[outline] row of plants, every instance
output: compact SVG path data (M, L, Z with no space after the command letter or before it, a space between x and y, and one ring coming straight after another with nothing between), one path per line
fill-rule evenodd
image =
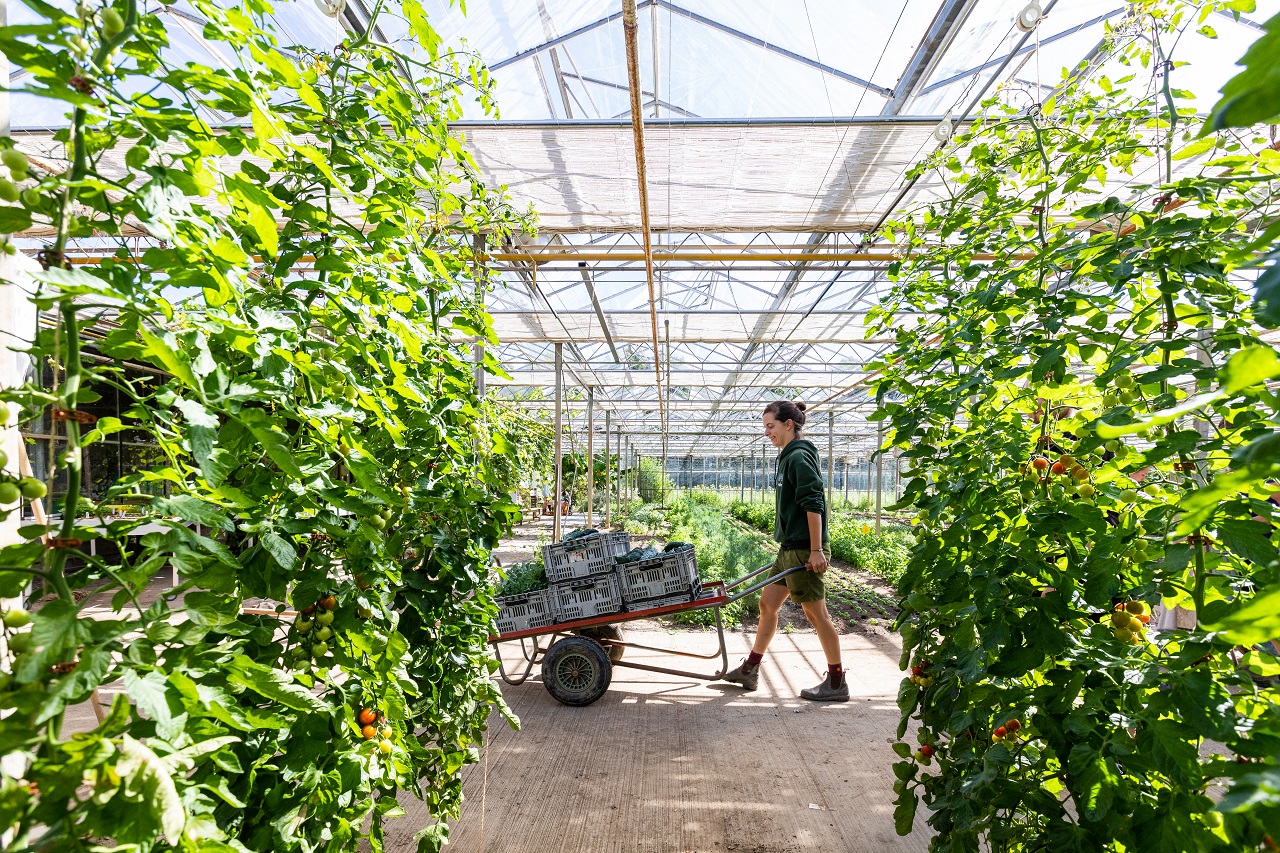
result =
M71 111L56 136L66 158L27 162L5 138L0 231L45 227L54 235L41 253L36 302L58 322L40 331L28 349L37 376L49 366L54 387L32 383L0 393L6 412L25 422L48 410L65 443L47 477L67 482L64 517L49 524L22 521L22 542L0 549L0 597L18 596L34 579L45 600L4 613L4 673L0 686L0 831L7 850L331 851L383 848L384 821L405 814L397 795L420 797L430 818L419 830L419 850L438 850L461 803L460 768L476 759L493 708L515 723L490 678L491 548L519 514L508 495L542 439L477 398L469 338L496 344L483 303L490 281L476 252L525 224L487 188L447 125L471 94L491 107L487 73L467 54L445 53L418 3L399 5L413 49L399 50L370 36L390 7L374 3L367 31L326 54L279 42L268 3L189 3L221 60L217 66L174 65L159 10L131 0L54 5L28 0L40 22L0 29L0 51L25 72L23 91ZM155 443L160 462L108 484L93 501L79 491L85 448L126 428ZM95 729L64 732L65 713L104 687L122 688ZM73 240L92 237L118 241L100 264L72 265L66 257ZM110 388L128 401L123 417L92 418L81 409ZM142 598L158 573L182 577L175 597ZM163 379L139 385L116 365L127 361L157 370ZM138 517L110 518L105 508L120 503L142 507ZM279 602L274 612L243 613L249 598ZM107 617L90 617L89 601L111 603ZM140 251L124 234L147 234ZM67 570L73 551L88 568Z
M899 738L916 723L918 744L896 744L897 829L907 834L923 801L935 851L1107 850L1228 851L1280 849L1280 661L1260 643L1280 637L1280 556L1275 545L1280 406L1269 383L1280 376L1280 356L1260 335L1280 320L1266 276L1251 306L1248 278L1280 232L1273 135L1247 125L1274 118L1278 20L1273 20L1208 125L1195 117L1177 48L1212 33L1213 14L1253 10L1252 2L1138 1L1113 25L1094 60L1057 83L1052 98L1026 105L1010 93L987 102L987 114L914 170L941 177L939 197L890 227L887 236L910 258L892 267L893 291L875 325L899 344L883 362L876 415L910 466L903 505L918 513L915 542L900 584L904 670ZM1191 629L1151 615L1159 605L1190 611Z
M875 532L870 521L855 509L846 505L838 504L829 516L828 527L832 556L896 584L905 570L914 539L909 525L896 523L882 524L880 533ZM732 501L727 508L733 517L757 529L772 534L776 510L772 504Z

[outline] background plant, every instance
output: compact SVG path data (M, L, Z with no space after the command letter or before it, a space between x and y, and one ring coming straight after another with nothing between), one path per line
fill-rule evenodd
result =
M893 271L897 284L880 327L894 327L899 342L879 389L882 417L912 467L903 502L919 511L917 542L900 585L904 647L900 737L915 718L923 752L897 744L898 826L908 832L920 798L929 808L935 850L1270 850L1279 818L1276 779L1280 734L1275 658L1248 645L1264 637L1215 630L1242 622L1258 603L1276 600L1277 550L1267 538L1275 514L1264 478L1274 467L1276 399L1263 382L1280 373L1276 353L1262 342L1238 275L1275 217L1273 153L1265 137L1245 132L1197 136L1170 51L1184 31L1201 26L1220 4L1143 2L1112 32L1099 61L1059 85L1054 98L1025 110L988 103L993 112L920 167L946 176L940 199L892 226L891 236L913 256ZM1195 628L1153 631L1142 620L1158 602L1195 610ZM1132 72L1111 81L1097 71L1112 59ZM899 309L931 315L919 324L892 323ZM1215 781L1228 787L1218 802L1207 793ZM906 395L903 403L884 402L890 390Z
M470 340L495 342L482 302L488 279L475 252L519 224L499 195L488 193L446 122L459 115L464 86L489 105L488 76L469 56L438 52L438 40L415 1L401 6L415 45L405 52L362 35L323 55L279 45L264 1L232 6L192 0L226 67L171 66L164 25L132 0L62 9L31 0L44 24L0 30L0 50L31 74L26 90L69 106L64 162L34 167L9 150L2 159L21 191L17 204L0 208L3 231L48 224L57 234L43 252L37 301L59 324L40 333L30 352L35 363L52 365L55 386L8 389L0 398L24 420L47 408L63 413L66 443L54 474L67 477L66 513L54 529L28 523L21 543L0 550L0 595L15 596L35 577L50 596L32 615L6 614L4 636L11 671L0 685L0 751L25 763L24 777L0 779L0 827L11 850L84 850L104 839L139 850L380 850L383 819L403 813L395 795L414 793L438 821L421 830L421 849L438 848L460 803L459 769L475 759L491 707L506 711L489 677L490 549L517 515L508 499L522 440L486 417L473 382ZM159 464L107 485L97 503L79 494L82 448L124 428L145 432L161 451ZM151 235L139 256L124 243L98 266L71 266L64 252L78 237L118 238L126 222ZM65 709L107 685L124 688L97 729L72 736L61 730ZM109 386L131 401L125 418L78 424L76 410ZM165 380L139 385L112 364L82 358L89 345L105 356L159 367ZM182 576L178 599L140 606L138 596L160 570ZM91 619L77 590L93 585L113 596L110 618ZM66 571L70 549L96 538L100 548L82 572ZM141 518L111 518L102 508L125 501L143 504ZM273 615L243 615L247 597L281 602ZM227 126L210 127L201 116L226 115ZM122 174L107 154L124 150ZM163 531L131 537L145 523Z

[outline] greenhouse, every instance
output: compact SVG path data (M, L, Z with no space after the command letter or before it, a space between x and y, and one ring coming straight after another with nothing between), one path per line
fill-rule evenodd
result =
M1280 3L1273 0L688 0L4 0L0 45L9 85L0 98L0 846L2 851L491 851L1280 851L1280 383Z

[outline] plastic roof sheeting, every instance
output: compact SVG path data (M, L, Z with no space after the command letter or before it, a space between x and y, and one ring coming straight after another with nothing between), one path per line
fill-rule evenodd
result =
M860 231L872 228L883 215L904 172L924 150L931 150L933 122L874 124L692 124L664 122L645 126L651 224L655 229L673 231L758 231L762 222L772 231ZM640 230L639 199L631 125L517 125L501 123L464 126L467 144L490 185L504 184L517 207L537 210L541 232L603 232Z

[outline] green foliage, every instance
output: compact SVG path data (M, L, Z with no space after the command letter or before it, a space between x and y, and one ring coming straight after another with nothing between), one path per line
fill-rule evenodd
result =
M548 582L545 572L545 567L540 560L536 562L515 563L504 571L504 578L493 594L497 597L503 597L547 588Z
M941 196L891 229L909 259L894 267L895 289L876 327L897 334L898 348L882 365L878 414L911 467L902 504L917 510L918 536L900 584L905 666L917 667L899 691L902 736L913 718L935 753L933 771L899 743L897 825L908 832L921 798L929 808L933 850L1252 851L1280 824L1280 800L1271 784L1280 754L1280 693L1265 680L1277 671L1275 657L1235 647L1261 635L1244 628L1252 609L1275 599L1280 563L1267 527L1276 517L1266 479L1279 473L1276 397L1259 381L1270 375L1247 296L1229 275L1257 251L1258 231L1278 215L1266 138L1186 132L1163 48L1213 10L1209 4L1146 2L1144 16L1115 31L1103 54L1135 70L1121 81L1068 79L1041 113L998 107L916 171L942 170ZM1197 628L1148 633L1137 617L1159 601L1195 609ZM1177 144L1206 159L1200 174L1168 183ZM1151 68L1161 69L1155 107L1140 94L1148 89ZM1098 180L1117 171L1131 178L1102 192ZM1205 790L1217 780L1229 790L1217 805ZM1156 159L1158 169L1138 174L1137 156ZM1010 719L1021 731L1000 736Z
M832 556L868 571L895 584L905 571L913 540L907 526L899 524L882 525L880 534L875 533L868 519L839 505L829 520L828 527ZM757 529L772 534L774 522L774 506L769 504L734 501L728 507L732 516Z
M695 490L690 493L682 493L672 501L666 520L669 525L667 536L670 540L690 543L694 546L700 574L704 582L712 580L733 580L772 562L777 548L769 539L735 524L726 516L719 499L710 491ZM758 614L758 594L723 608L724 618L731 623L739 621L744 613ZM714 625L714 614L708 610L677 614L676 620L687 624Z
M653 458L643 458L640 460L638 493L641 500L647 503L658 503L669 499L675 492L673 485L662 469L661 461Z
M1265 123L1280 116L1280 14L1263 23L1264 34L1255 41L1237 64L1244 66L1244 70L1227 82L1221 89L1222 97L1214 107L1203 133L1237 127L1246 128ZM1253 2L1232 4L1236 11L1253 11Z
M460 768L474 760L492 707L508 714L490 677L490 550L518 513L508 499L522 443L475 394L468 337L495 343L483 299L489 281L473 256L473 233L499 243L516 222L501 197L486 191L446 121L459 115L465 79L488 104L487 75L464 54L437 55L435 37L416 2L403 7L422 52L412 58L362 36L329 55L282 47L264 22L270 7L191 1L220 57L216 68L169 66L166 23L131 0L64 10L31 0L43 23L0 30L0 50L27 72L25 91L69 105L65 161L33 162L23 177L12 154L3 161L24 187L20 204L4 208L7 232L35 223L53 232L36 300L60 325L41 331L29 354L54 368L56 388L23 387L0 394L28 419L50 406L72 412L110 387L128 397L127 428L156 443L156 466L107 484L96 503L80 493L82 447L121 424L64 422L67 452L57 458L69 508L56 530L28 523L21 543L0 550L0 584L10 596L36 576L55 597L35 612L30 629L5 627L7 649L18 653L0 688L0 753L25 765L22 778L0 781L0 830L11 849L76 850L105 842L129 849L284 851L383 849L383 819L403 813L395 794L411 790L427 804L421 849L438 848L461 804ZM95 730L62 736L63 711L107 684L125 689ZM61 256L71 240L104 234L120 247L98 265L70 267ZM45 536L99 542L85 572L66 573L67 547L44 547ZM174 569L184 579L176 600L137 601L154 575ZM90 617L78 592L90 586L112 599L109 618ZM377 739L362 739L355 715L364 706L385 714ZM164 378L139 385L116 366L126 360L157 368ZM139 518L109 518L102 507L123 502L145 507ZM272 615L242 614L249 597L282 602ZM101 362L81 358L89 324ZM125 227L152 235L139 257ZM226 127L206 126L210 113L227 117Z

